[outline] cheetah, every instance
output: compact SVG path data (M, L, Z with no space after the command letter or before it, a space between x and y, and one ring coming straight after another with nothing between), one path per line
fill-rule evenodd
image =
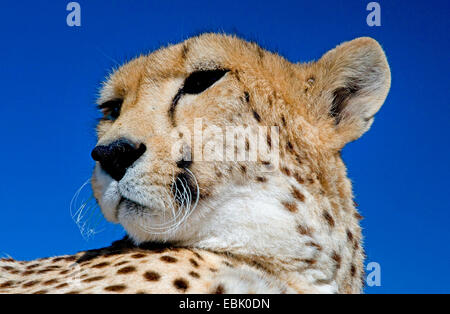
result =
M95 197L104 216L109 222L121 224L127 233L127 237L106 248L25 262L6 259L0 260L0 293L346 293L362 293L364 277L362 236L359 222L362 217L355 207L352 189L340 152L346 144L357 139L369 129L390 88L390 71L384 51L373 38L359 38L343 43L326 53L317 61L306 63L292 63L277 54L263 49L255 43L246 41L231 35L207 33L136 58L113 72L102 86L98 102L102 115L97 127L98 142L91 154L96 163L91 182ZM241 141L223 141L225 128L246 130ZM254 159L247 158L255 145L260 150ZM241 152L246 158L236 158Z

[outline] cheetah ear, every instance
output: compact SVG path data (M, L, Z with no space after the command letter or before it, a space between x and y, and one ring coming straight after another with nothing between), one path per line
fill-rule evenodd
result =
M381 47L375 39L365 37L356 39L342 44L326 53L316 64L319 75L321 89L320 94L328 116L333 118L336 130L341 140L342 146L349 142L358 138L369 129L374 120L374 116L383 104L389 90L391 77L386 57Z

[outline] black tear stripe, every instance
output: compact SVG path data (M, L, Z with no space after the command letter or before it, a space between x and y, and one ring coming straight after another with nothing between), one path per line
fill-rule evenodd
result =
M177 104L179 100L183 94L183 89L180 89L177 93L173 99L170 107L168 112L170 121L174 128L175 126L176 128L175 113L175 109Z
M183 201L182 196L185 189L189 191L191 196L190 202L193 203L196 201L199 195L198 194L197 186L194 183L192 179L192 175L190 174L186 171L182 171L177 175L175 180L174 185L172 188L172 192L174 196L177 203L181 205Z

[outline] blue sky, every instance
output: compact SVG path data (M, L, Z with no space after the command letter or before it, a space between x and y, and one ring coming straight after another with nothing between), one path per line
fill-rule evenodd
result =
M450 292L449 163L449 78L450 68L448 52L450 48L448 14L450 5L449 1L381 1L381 27L368 27L366 21L368 1L230 1L78 1L81 6L81 27L67 27L66 22L66 6L69 1L19 1L1 1L0 8L0 89L2 97L0 107L0 131L2 135L0 155L1 178L0 183L0 253L26 260L104 246L124 235L121 228L101 222L106 229L86 242L70 217L69 205L74 193L89 177L94 164L89 154L95 143L94 127L98 116L94 103L99 83L112 67L137 55L170 43L175 43L202 31L220 31L237 34L259 42L266 48L278 52L294 62L317 59L325 52L341 42L361 36L370 36L378 40L385 49L392 70L392 85L390 93L371 130L359 140L348 145L343 153L352 180L359 209L365 218L363 223L367 261L381 264L381 286L365 289L369 293ZM84 189L81 197L90 194Z

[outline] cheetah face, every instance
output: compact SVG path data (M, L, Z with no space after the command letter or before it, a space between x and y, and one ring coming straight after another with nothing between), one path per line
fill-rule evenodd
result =
M388 82L382 50L372 42L360 45L377 52L374 57L383 69L373 80L383 79L383 84L378 87L373 84L369 87L377 93L374 97L365 92L365 82L359 82L353 90L346 80L353 80L352 73L341 70L337 73L325 71L336 57L331 55L321 62L309 66L295 65L274 54L264 51L256 45L230 36L206 34L132 60L112 73L102 87L98 104L104 116L97 126L98 144L91 154L96 163L92 178L94 194L105 217L112 222L120 223L137 243L147 241L181 241L200 232L203 217L217 215L210 203L212 199L231 198L223 192L231 186L242 186L251 181L265 182L267 173L276 174L279 168L279 157L283 152L272 153L279 145L286 146L284 139L289 138L288 148L300 147L305 151L317 152L320 156L333 156L347 142L357 137L367 129L387 93ZM224 138L229 127L247 128L252 135L261 132L261 126L280 128L280 138L273 139L266 134L254 141L244 140L229 141ZM358 104L352 98L355 93L363 95L364 100L376 99L359 111L351 109ZM251 160L235 157L243 151L248 158L250 147L258 142L257 156ZM316 158L313 152L304 158ZM312 103L319 107L311 108Z
M241 126L257 123L247 103L249 96L237 76L237 70L229 61L226 49L208 40L198 40L171 47L134 60L122 67L112 74L102 88L99 104L103 117L98 126L98 143L92 154L96 164L92 179L94 193L105 217L110 221L122 224L132 237L138 242L150 240L173 239L176 233L186 226L186 220L207 195L214 192L218 176L230 176L229 169L237 166L232 163L227 163L219 156L210 156L197 162L194 138L194 133L212 127L221 129L231 125ZM200 155L207 151L209 146L216 147L219 140L213 131L202 133ZM201 43L210 43L205 48ZM218 151L208 150L214 155Z

